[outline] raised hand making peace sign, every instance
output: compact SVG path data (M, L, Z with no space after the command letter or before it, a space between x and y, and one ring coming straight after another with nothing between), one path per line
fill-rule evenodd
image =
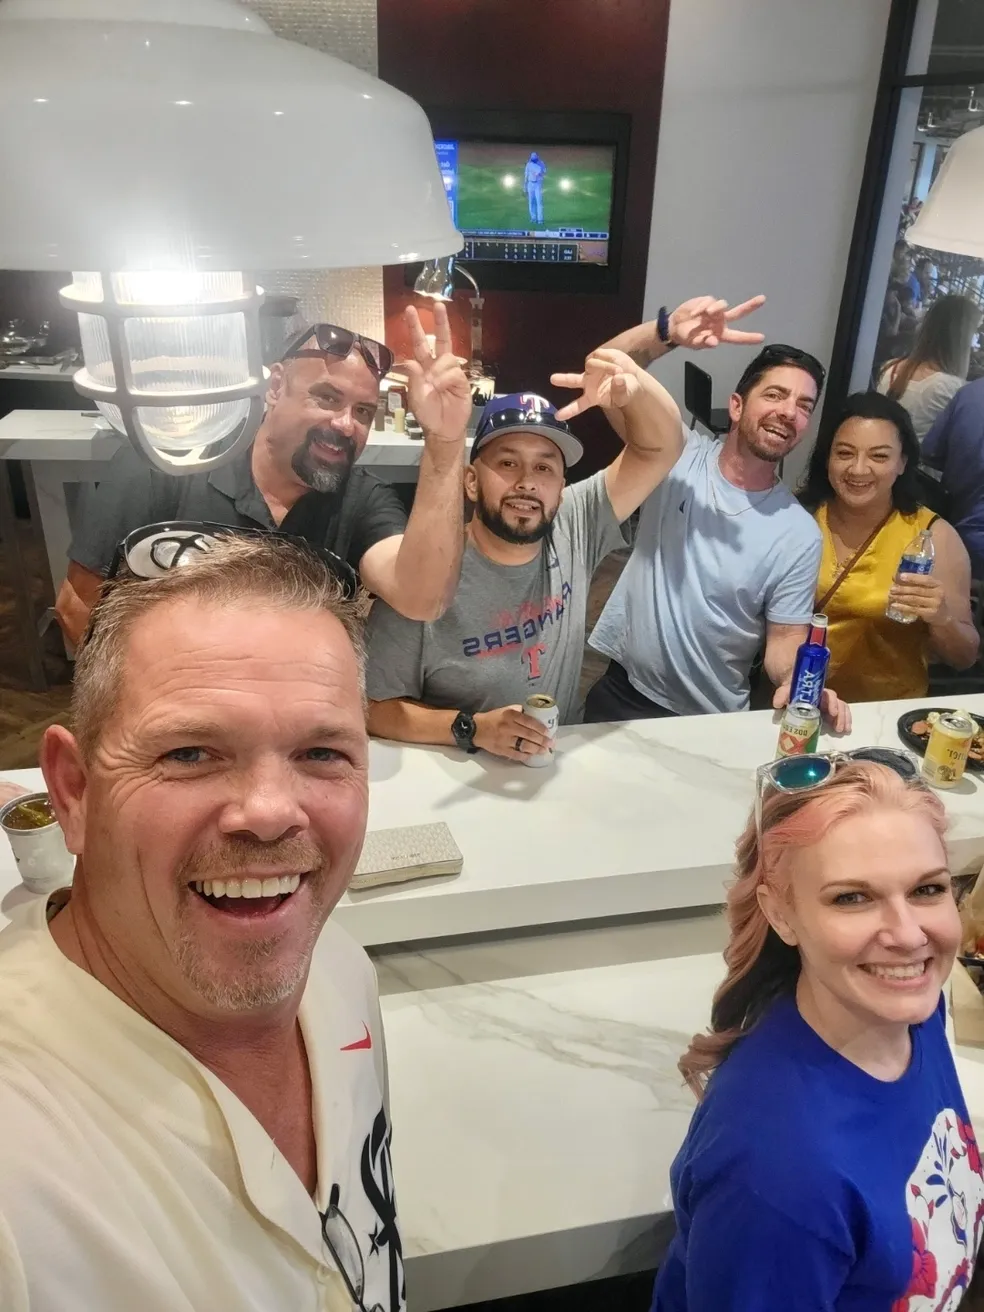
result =
M756 344L764 341L763 334L732 329L729 325L762 307L767 297L759 295L729 309L727 301L709 296L695 297L681 304L669 316L669 337L674 344L693 350L713 348L721 344Z
M461 444L471 413L471 386L452 350L450 329L447 310L443 302L434 304L435 351L432 355L417 309L409 306L406 311L406 321L410 331L414 359L402 363L409 376L409 407L423 429L425 444Z

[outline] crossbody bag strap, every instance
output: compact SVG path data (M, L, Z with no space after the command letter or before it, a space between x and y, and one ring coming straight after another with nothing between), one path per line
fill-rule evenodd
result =
M830 601L855 566L869 548L877 536L885 526L894 512L894 507L875 528L843 567L826 593L817 604L816 609L818 613L824 613Z

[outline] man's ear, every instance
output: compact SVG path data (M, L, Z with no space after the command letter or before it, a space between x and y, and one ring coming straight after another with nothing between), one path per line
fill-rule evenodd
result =
M796 934L786 917L786 908L783 902L769 885L762 883L755 889L760 908L771 926L783 942L792 947L796 947L798 943Z
M280 361L270 366L270 373L265 398L267 406L272 406L282 397L287 388L287 366Z
M473 504L477 503L478 497L478 476L473 464L467 464L464 470L464 489L467 500Z
M729 417L733 425L737 424L740 420L743 410L744 403L742 397L737 393L732 393L729 399L728 407Z
M57 724L46 729L38 756L55 815L63 831L67 848L74 855L78 856L82 853L85 823L87 775L76 740L69 730Z

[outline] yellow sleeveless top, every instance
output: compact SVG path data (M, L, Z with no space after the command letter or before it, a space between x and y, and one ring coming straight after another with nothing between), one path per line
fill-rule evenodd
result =
M887 594L893 582L902 553L911 540L937 516L925 506L910 516L895 511L827 604L830 661L826 684L848 703L921 697L928 689L929 630L922 620L906 626L886 618ZM825 595L839 573L825 503L814 515L822 534L823 544L817 591L817 602Z

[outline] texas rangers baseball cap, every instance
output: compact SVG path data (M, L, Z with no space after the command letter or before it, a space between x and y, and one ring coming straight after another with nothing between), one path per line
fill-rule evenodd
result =
M479 421L471 449L470 461L474 461L480 450L492 440L508 433L539 433L555 444L563 455L566 468L576 464L583 456L583 445L571 432L567 424L556 417L556 408L544 397L531 393L514 393L494 397L487 403Z

